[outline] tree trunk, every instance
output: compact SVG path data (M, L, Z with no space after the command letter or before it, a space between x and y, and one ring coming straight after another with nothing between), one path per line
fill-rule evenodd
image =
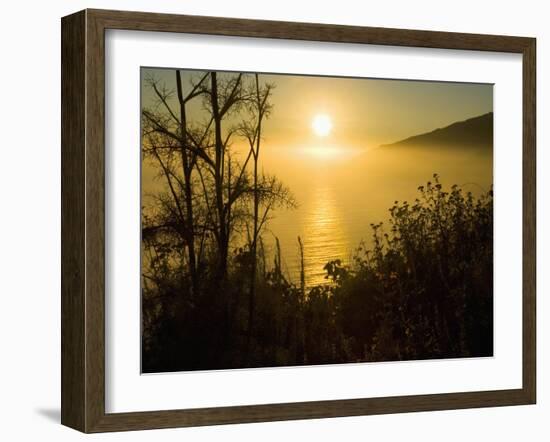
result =
M183 98L183 92L180 72L177 69L176 74L177 92L180 108L181 155L184 180L184 189L186 212L186 239L188 251L188 256L191 279L192 287L192 293L196 295L198 288L198 283L197 266L195 248L195 236L192 191L192 165L189 156L189 152L187 148L187 124L185 102Z
M226 219L224 206L223 189L223 171L224 151L221 133L221 118L218 100L218 93L217 76L216 72L211 72L211 101L215 133L215 151L214 172L216 207L218 218L218 233L217 237L218 243L218 278L225 279L227 272L227 261L229 236L226 226Z
M260 98L260 94L258 74L255 74L256 94L256 101L258 116L256 139L256 145L253 151L254 166L253 177L253 235L251 247L252 262L249 295L249 312L248 323L247 346L249 348L254 326L256 287L257 261L257 245L259 233L259 203L258 180L258 165L260 149L261 131L263 114L262 103Z

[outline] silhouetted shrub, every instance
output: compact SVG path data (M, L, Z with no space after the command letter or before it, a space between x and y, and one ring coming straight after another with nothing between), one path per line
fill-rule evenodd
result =
M372 247L359 246L349 266L337 260L325 264L327 283L307 289L290 281L281 271L281 254L279 244L271 267L261 253L256 288L256 321L252 331L248 330L248 307L247 294L251 263L250 252L246 247L238 249L231 257L227 279L221 282L210 275L216 274L205 268L200 293L191 293L189 276L184 269L175 273L171 264L174 258L169 247L161 250L155 263L157 280L147 282L143 288L143 372L249 367L485 356L493 354L493 196L491 191L477 198L455 185L446 192L435 174L434 180L419 188L418 198L411 202L396 202L390 209L389 224L372 224Z

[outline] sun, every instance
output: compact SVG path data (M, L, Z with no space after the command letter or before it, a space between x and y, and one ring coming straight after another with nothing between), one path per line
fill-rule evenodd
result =
M317 136L321 137L325 137L329 135L333 127L331 119L328 115L324 114L317 114L313 119L311 125L314 132Z

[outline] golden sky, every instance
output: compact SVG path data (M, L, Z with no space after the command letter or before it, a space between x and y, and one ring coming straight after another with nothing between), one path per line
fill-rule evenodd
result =
M325 77L272 74L260 74L260 80L276 85L271 98L273 110L269 119L263 126L263 136L267 145L279 147L304 147L322 142L327 146L336 146L346 148L371 148L396 141L492 111L493 105L493 85L458 83L354 78ZM175 71L171 69L142 68L142 78L152 76L169 89L175 89ZM318 114L329 117L331 128L330 133L325 137L319 137L312 128L312 122ZM142 84L143 106L150 106L152 97L150 90ZM186 80L201 75L201 71L181 71L184 84ZM200 115L200 101L195 99L194 104L189 106L190 113Z

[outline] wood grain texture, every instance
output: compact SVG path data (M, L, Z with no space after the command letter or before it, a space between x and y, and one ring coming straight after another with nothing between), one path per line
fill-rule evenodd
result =
M84 154L85 148L85 55L83 48L85 37L84 29L85 21L85 12L80 12L63 19L62 32L62 128L61 135L62 145L61 168L61 221L62 249L61 278L62 282L61 311L62 325L61 342L62 356L61 367L62 381L61 420L63 424L82 430L85 425L85 337L85 243L85 196L84 192L85 162Z
M536 350L535 295L536 267L535 244L536 236L535 107L535 40L531 38L298 23L97 10L85 10L62 19L62 423L84 432L114 431L344 416L528 404L536 401ZM105 414L105 153L105 134L104 35L106 29L118 29L302 40L521 53L523 57L523 372L522 389L343 400L111 414Z
M86 191L86 301L86 357L86 432L90 431L98 425L105 413L105 244L105 85L104 28L100 20L93 19L93 14L86 10L87 17L86 24L86 98L87 109L86 118Z
M531 39L523 50L523 388L528 396L531 404L536 402L536 39Z
M226 18L136 12L99 10L87 10L93 17L102 22L106 29L121 29L164 32L177 32L201 34L314 41L419 47L484 51L521 52L528 43L529 38L478 34L443 32L339 25Z

